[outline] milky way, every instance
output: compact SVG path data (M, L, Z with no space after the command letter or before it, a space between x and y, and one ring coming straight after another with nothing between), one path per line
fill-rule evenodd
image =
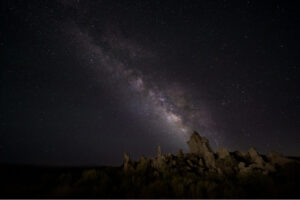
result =
M283 154L299 156L299 116L300 111L299 82L298 35L299 14L296 4L289 1L258 2L206 1L113 1L47 0L45 1L8 1L3 5L0 48L1 52L1 88L0 163L9 163L64 164L71 165L120 164L123 160L123 153L127 152L134 160L143 155L151 157L157 153L157 146L161 146L163 152L177 153L178 149L188 152L187 139L194 130L207 137L214 150L221 146L231 151L239 150L246 151L252 146L262 153L277 151Z
M130 99L134 102L126 102L124 106L132 105L133 112L139 112L141 109L143 115L148 116L149 121L153 121L156 125L165 130L165 134L170 134L173 139L178 140L181 145L185 144L189 136L193 130L200 131L201 134L207 136L216 136L214 129L215 124L210 115L206 106L200 100L195 101L184 86L179 84L168 84L168 76L161 81L156 81L157 79L149 74L143 73L143 66L131 67L130 64L136 60L140 61L146 58L156 59L155 52L146 50L133 41L126 39L118 32L109 31L99 38L94 38L86 31L81 30L76 24L70 22L69 27L69 37L71 42L77 44L77 54L85 61L85 65L93 69L102 80L104 76L106 83L122 85L122 90L133 93L143 100L140 106L134 106L136 103L134 99ZM118 58L121 55L129 60L128 64ZM212 141L216 144L220 143L216 137L211 137ZM149 125L149 122L145 122L145 126Z

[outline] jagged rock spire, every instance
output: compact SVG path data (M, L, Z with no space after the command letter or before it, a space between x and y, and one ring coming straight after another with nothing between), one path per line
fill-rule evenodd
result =
M189 146L190 152L196 154L200 156L204 159L205 163L205 165L209 168L215 168L215 158L214 153L211 148L209 144L208 139L204 137L202 137L195 131L194 131L190 138L191 139L187 142Z
M209 144L209 142L207 138L206 137L202 137L195 131L194 131L190 138L191 139L187 142L189 146L190 152L191 153L199 154L203 154L205 152L213 152Z
M162 155L161 147L159 145L158 147L158 156L161 157Z
M127 172L133 171L133 169L134 169L132 165L132 161L130 159L129 155L126 153L124 153L124 171Z

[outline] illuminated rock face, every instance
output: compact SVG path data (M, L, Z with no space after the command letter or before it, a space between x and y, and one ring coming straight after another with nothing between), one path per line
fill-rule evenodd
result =
M202 137L196 132L194 132L191 137L189 141L187 142L189 146L190 152L191 153L196 154L203 158L205 162L205 165L209 168L215 168L215 158L214 153L211 148L209 144L209 142L206 137Z
M190 138L191 139L187 142L189 146L190 152L195 154L202 155L206 153L207 152L213 153L212 149L211 148L207 139L208 138L202 137L196 132L194 132Z
M230 155L230 154L227 149L223 148L219 148L217 151L217 157L220 159L224 159L231 156Z

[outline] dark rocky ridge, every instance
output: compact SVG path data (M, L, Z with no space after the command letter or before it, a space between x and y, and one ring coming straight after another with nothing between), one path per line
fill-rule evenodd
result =
M131 160L128 154L124 154L125 161L121 167L88 167L70 168L27 166L8 166L0 165L0 197L9 198L21 197L30 198L149 198L300 198L300 165L299 159L288 158L274 152L261 156L253 147L247 152L230 152L221 148L214 152L210 147L208 140L195 132L188 142L190 153L183 153L180 149L177 155L163 154L159 146L157 157L151 158L142 157L137 161Z
M267 156L261 155L253 148L250 148L248 152L243 152L239 151L231 152L223 148L219 148L215 154L209 144L209 142L206 137L202 137L195 131L188 142L190 153L185 154L180 150L176 156L168 153L162 156L161 148L158 146L158 153L157 157L149 159L143 157L138 161L132 161L126 153L124 155L125 160L124 165L124 171L127 173L132 173L136 170L151 168L153 169L155 174L167 170L175 170L183 173L191 171L199 175L213 173L227 176L232 175L252 173L260 173L266 175L272 173L289 163L299 164L298 160L285 157L276 152L270 152Z

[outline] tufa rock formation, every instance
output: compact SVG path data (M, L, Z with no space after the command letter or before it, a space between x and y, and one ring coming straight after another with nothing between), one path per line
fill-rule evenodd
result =
M189 146L190 152L190 153L194 153L199 155L203 155L207 153L213 153L213 152L211 148L207 139L208 138L202 137L196 132L194 132L191 136L189 141L187 142Z
M206 137L202 137L195 131L191 136L189 141L187 142L191 153L184 153L180 149L177 155L167 154L163 155L160 147L158 147L158 153L157 157L149 159L143 157L137 162L132 161L126 153L124 155L124 169L125 173L144 172L147 170L152 170L154 175L158 176L161 174L167 174L172 171L178 173L183 174L188 171L199 175L215 173L221 175L234 175L252 173L252 172L265 174L276 172L276 170L291 162L295 162L299 164L299 161L287 158L275 152L272 152L265 156L260 155L254 148L250 148L248 152L243 152L237 151L230 153L226 148L219 148L215 154L209 144L209 142Z
M282 166L291 162L293 162L293 160L285 157L276 152L270 152L267 156L267 157L271 163L273 165L277 165Z
M229 155L230 157L229 151L227 149L223 148L219 148L217 151L217 157L220 159L224 159L228 157Z
M207 139L208 138L202 137L196 132L194 132L191 137L189 141L187 142L189 146L190 152L191 153L195 154L203 158L205 162L206 167L212 169L216 168L215 163L215 158L214 153L211 148Z
M130 160L130 158L128 154L126 153L124 153L124 171L127 173L133 172L135 170L134 166L134 162Z
M166 161L165 156L162 155L161 147L159 145L158 150L158 155L157 157L152 159L152 167L160 171L164 170L166 167Z

